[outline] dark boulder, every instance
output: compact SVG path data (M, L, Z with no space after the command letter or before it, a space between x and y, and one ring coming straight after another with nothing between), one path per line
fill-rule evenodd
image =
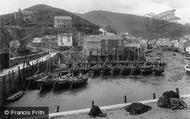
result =
M151 108L151 107L138 102L134 103L133 103L129 105L128 105L125 107L124 107L126 111L130 113L132 115L138 115L146 112L152 109Z
M95 117L97 116L104 117L106 116L106 114L102 112L100 108L96 105L93 105L91 109L90 110L89 115Z

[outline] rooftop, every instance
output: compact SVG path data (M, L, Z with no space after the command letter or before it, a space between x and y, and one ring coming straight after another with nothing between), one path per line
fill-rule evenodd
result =
M120 36L116 35L87 35L86 34L85 39L94 40L117 40L124 39Z
M72 20L72 17L70 16L54 16L54 19L63 19Z

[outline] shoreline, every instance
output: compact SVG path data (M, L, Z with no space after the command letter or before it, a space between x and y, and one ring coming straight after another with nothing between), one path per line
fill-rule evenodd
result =
M75 119L79 118L80 119L84 118L86 119L91 118L88 114L88 113L90 110L90 108L86 108L88 109L83 109L68 111L53 113L49 114L49 118L52 119L60 119L65 118L63 119L67 118L65 119L69 118L68 119L70 118ZM123 110L123 112L127 113L129 113L125 111L123 107L131 104L133 102L128 102L130 103L125 103L112 105L106 106L101 106L100 109L104 112L106 111L108 117L111 110L112 113L112 111L116 111ZM141 101L135 101L138 102L149 105L149 104L154 107L152 110L152 112L157 105L155 107L156 101L157 103L158 98L156 99L147 100ZM179 96L185 100L188 100L188 103L186 104L190 105L190 94L185 95ZM143 113L145 114L150 112L148 111L148 112ZM166 109L164 108L159 108L161 109ZM189 114L189 119L190 117L190 113ZM140 116L140 115L136 115L139 116ZM101 117L96 117L99 118ZM156 107L158 108L160 107ZM190 111L190 109L188 110ZM142 113L141 116L142 115L143 115Z

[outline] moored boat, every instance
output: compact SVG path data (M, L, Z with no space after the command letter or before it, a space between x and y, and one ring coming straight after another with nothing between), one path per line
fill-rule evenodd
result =
M140 69L142 73L142 75L146 75L144 76L148 75L151 75L153 71L152 66L142 66Z
M67 89L71 86L70 85L69 79L72 78L67 75L65 75L60 77L59 77L53 80L55 81L54 84L55 86L53 90L55 91L58 90Z
M27 88L30 89L28 88L33 88L31 89L36 88L37 88L37 81L36 83L37 80L42 78L45 77L45 73L41 72L43 73L36 74L26 79L28 86Z
M115 66L112 71L112 75L115 76L119 75L121 71L121 70L119 66Z
M105 66L104 68L103 66L103 71L102 72L103 76L106 76L111 75L111 67L107 66Z
M81 73L78 77L74 77L69 80L70 85L70 89L73 88L75 88L83 86L87 84L88 78L86 75L81 75Z
M122 69L121 74L124 76L132 74L131 73L131 67L129 66L124 66Z
M132 66L131 69L131 75L140 75L141 73L140 67L138 66Z
M155 76L158 76L162 75L164 71L164 67L162 66L155 66L153 69L153 71Z
M40 91L48 90L52 89L52 88L54 84L54 79L58 77L58 74L55 73L51 74L50 74L38 80L37 80L39 88L40 86Z
M5 100L8 102L13 102L19 99L24 95L24 91L20 91L10 96Z

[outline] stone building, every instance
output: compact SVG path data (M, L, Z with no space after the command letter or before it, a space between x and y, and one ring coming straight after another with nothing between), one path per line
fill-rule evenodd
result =
M84 37L84 44L83 49L85 54L88 55L99 55L103 56L108 55L114 55L114 53L121 51L122 51L124 39L122 39L122 37L114 35L88 35Z
M72 18L69 16L54 16L54 27L57 28L68 29L72 28Z

